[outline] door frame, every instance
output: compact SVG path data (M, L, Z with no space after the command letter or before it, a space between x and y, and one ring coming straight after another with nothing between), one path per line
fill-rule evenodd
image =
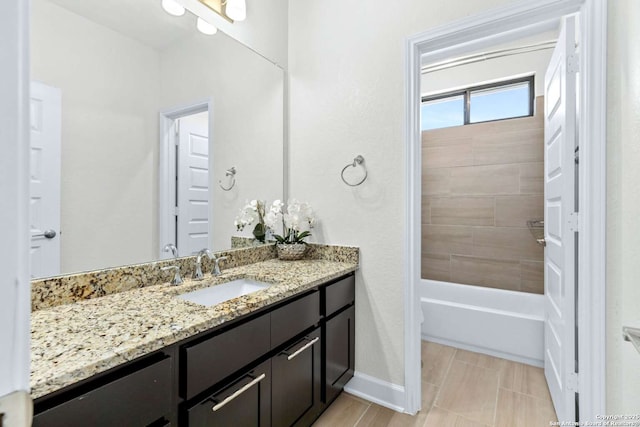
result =
M580 419L594 420L597 414L605 413L605 315L606 149L606 84L607 0L528 0L498 8L420 33L406 40L405 47L405 253L404 313L405 412L414 413L420 408L421 396L420 303L416 286L420 283L421 227L421 162L420 99L421 57L426 54L435 61L473 49L523 36L553 20L572 13L579 13L580 31L580 67L581 71L578 128L581 156L579 200L580 204L578 273L580 288L578 307L580 375Z
M158 252L160 260L171 256L162 250L168 241L174 241L175 231L175 225L170 221L174 214L170 205L171 201L175 199L175 179L176 174L175 163L175 150L171 150L175 145L175 134L172 130L175 121L182 117L208 111L209 143L211 147L214 140L213 133L213 101L209 98L184 105L163 110L159 114L159 149L158 188L159 193L158 202L158 225L159 229L158 240ZM214 176L212 155L209 155L209 177ZM213 214L212 203L209 203L209 219L213 221Z
M3 238L3 244L0 250L0 320L3 324L0 328L0 406L4 411L2 396L15 392L21 392L25 400L29 400L30 346L30 277L29 256L30 244L29 221L29 159L30 143L29 102L30 97L29 48L29 2L22 0L9 0L3 3L0 19L0 61L3 65L0 69L0 146L2 153L0 160L0 198L6 208L0 210L0 234Z

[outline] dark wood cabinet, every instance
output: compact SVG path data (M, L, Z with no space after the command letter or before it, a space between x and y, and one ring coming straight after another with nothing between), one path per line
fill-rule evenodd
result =
M132 426L243 426L276 427L309 426L338 394L353 375L355 335L355 276L351 274L313 288L253 314L197 335L60 391L35 400L34 426L58 427L127 425Z
M350 306L337 314L337 315L326 321L325 330L325 356L324 360L325 366L325 387L326 395L325 402L328 404L332 402L342 390L346 383L353 377L354 367L355 345L355 310L354 306Z
M190 399L242 368L253 362L270 350L270 318L268 313L227 330L223 330L211 337L208 337L202 341L197 340L181 347L181 398Z
M272 358L273 379L272 388L272 427L309 426L322 411L321 390L322 385L321 372L321 359L322 355L321 330L317 328L312 332L295 341Z
M243 372L191 407L187 410L183 424L193 427L227 426L242 427L266 427L271 425L271 390L272 386L271 361L266 361L253 369Z
M140 362L145 367L131 366L97 381L99 385L85 391L82 386L76 391L72 390L69 394L60 397L61 403L55 404L56 399L52 399L53 406L42 411L34 417L33 426L52 427L83 427L87 426L98 427L107 427L128 425L135 426L145 426L160 420L172 412L172 358L164 357L158 361L153 356L148 362L144 360ZM112 381L110 376L117 376Z

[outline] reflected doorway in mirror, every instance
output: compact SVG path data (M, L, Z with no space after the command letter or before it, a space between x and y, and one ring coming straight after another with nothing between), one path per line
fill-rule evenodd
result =
M160 152L164 154L161 159L161 166L164 162L167 171L160 174L161 218L160 230L161 242L175 244L183 256L197 254L201 249L212 247L210 192L210 141L209 137L210 119L208 103L200 103L189 107L175 110L169 113L161 113L161 147ZM161 251L160 256L164 258L167 254Z

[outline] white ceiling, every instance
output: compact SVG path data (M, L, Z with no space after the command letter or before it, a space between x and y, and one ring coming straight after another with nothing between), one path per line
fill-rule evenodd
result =
M196 17L187 12L182 17L175 17L168 14L161 8L161 0L47 0L90 20L159 50L177 41L194 35Z

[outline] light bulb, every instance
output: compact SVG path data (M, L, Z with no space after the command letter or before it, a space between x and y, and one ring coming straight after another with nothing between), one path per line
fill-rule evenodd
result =
M197 29L202 33L208 35L213 35L217 33L217 28L213 25L206 21L200 17L198 17L197 20Z
M162 6L165 11L169 14L175 16L181 16L185 14L185 8L180 4L174 0L162 0Z
M225 12L228 17L235 21L244 21L246 18L246 0L227 0Z

